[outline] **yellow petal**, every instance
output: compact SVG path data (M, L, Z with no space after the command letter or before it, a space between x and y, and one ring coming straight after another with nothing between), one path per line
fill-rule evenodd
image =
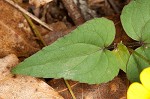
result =
M132 83L129 87L127 93L127 99L150 99L150 93L142 84L135 82L136 83Z
M141 82L145 88L147 88L150 92L150 67L149 67L147 68L146 68L141 72L140 77Z

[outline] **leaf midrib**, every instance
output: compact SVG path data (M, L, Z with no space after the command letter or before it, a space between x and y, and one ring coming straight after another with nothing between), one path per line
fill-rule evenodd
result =
M99 49L88 54L82 54L82 55L79 55L74 57L66 57L66 58L63 58L65 60L65 59L77 58L77 57L83 57L83 56L87 56L88 57L90 55L98 51L103 50L103 49L100 49L101 48L95 45L92 44L89 44L90 45L98 47ZM29 64L32 66L24 67L24 68L31 68L37 66L43 65L43 66L46 65L47 63L50 63L50 62L58 62L57 58L56 60L53 58L53 61L50 60L45 61L45 62L37 65ZM86 43L74 43L74 44L86 44ZM65 47L73 45L73 44L69 44L70 45L64 46ZM63 48L63 47L57 48L57 50ZM51 53L56 50L56 49L52 51L50 51ZM46 53L43 54L47 54L48 52L47 50ZM87 44L88 45L88 44ZM33 58L33 57L32 58ZM49 62L50 61L50 62ZM22 69L23 69L23 68Z

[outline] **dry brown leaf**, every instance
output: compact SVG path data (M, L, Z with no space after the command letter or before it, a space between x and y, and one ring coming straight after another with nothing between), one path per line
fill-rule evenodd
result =
M111 16L107 18L111 20L115 23L116 31L116 33L114 42L112 43L118 43L123 42L123 44L131 43L135 41L127 35L124 30L121 24L120 17L120 15L113 15L115 16Z
M115 77L113 80L107 83L100 84L94 85L90 85L82 83L71 81L69 81L69 85L70 84L73 91L77 99L126 99L126 95L127 85L126 81L124 81L119 77ZM71 99L71 96L67 88L66 87L66 86L62 79L57 79L59 80L54 80L49 82L49 85L53 87L58 92L66 99Z
M17 57L13 54L12 54L8 55L8 56L1 59L0 60L0 81L4 79L4 77L5 79L7 75L8 77L10 73L10 69L17 64L18 64L18 60L19 61Z
M12 54L7 56L2 59L0 59L0 99L63 99L58 93L54 91L55 90L43 81L39 79L33 78L35 77L25 76L17 75L15 76L10 73L11 68L18 64L18 58L14 55Z
M28 56L34 53L39 50L39 47L35 40L32 38L34 37L27 22L24 18L21 13L14 8L8 4L3 0L0 0L0 13L1 11L0 18L0 57L3 57L11 53L16 54L18 56Z
M60 21L56 22L56 23L53 23L51 24L51 27L53 27L54 31L51 32L48 31L49 32L45 31L45 33L44 32L45 29L44 30L39 28L40 30L39 31L41 31L41 33L46 34L45 36L43 36L44 39L47 44L50 44L52 43L55 41L59 38L65 35L64 31L67 30L67 27L64 22L60 22ZM43 31L42 31L43 30ZM47 32L47 33L46 33Z
M50 2L54 0L28 0L30 1L28 2L36 7L40 7L40 6Z

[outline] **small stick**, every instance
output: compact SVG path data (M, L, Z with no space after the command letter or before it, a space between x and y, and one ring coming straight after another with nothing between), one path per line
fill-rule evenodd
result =
M120 13L117 7L116 8L116 4L111 0L107 0L110 4L114 10L117 14Z
M80 11L79 10L79 9L76 4L75 4L73 0L62 0L62 1L70 16L75 24L75 25L79 25L84 23L85 21Z
M21 7L17 4L10 0L5 0L6 2L10 4L23 13L30 17L37 22L46 28L51 31L53 31L52 27L50 27L45 23L43 22L35 16L31 14L27 11Z

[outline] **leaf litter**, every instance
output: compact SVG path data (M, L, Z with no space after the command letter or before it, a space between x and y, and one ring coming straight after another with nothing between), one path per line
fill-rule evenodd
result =
M56 91L42 80L40 79L28 76L16 75L11 74L10 72L11 68L17 65L19 60L18 59L16 55L12 54L9 55L5 57L0 59L0 91L0 98L5 99L63 99Z
M51 44L51 41L53 42L53 40L56 40L58 37L62 36L68 33L68 30L67 31L65 31L64 30L60 32L61 33L61 35L59 34L59 31L56 32L56 34L55 34L55 32L51 33L50 35L46 36L47 38L46 39L48 39L48 36L50 36L50 37L53 36L54 38L52 38L53 39L48 41L48 43L50 43ZM92 99L92 97L89 96L89 97L87 97L87 99ZM86 88L85 88L86 91L86 88L91 88L92 87L86 86ZM120 39L117 39L116 42L119 42ZM128 39L128 38L124 39L124 37L123 37L124 41L126 41L126 39ZM64 23L66 24L66 18ZM67 27L69 28L68 26L68 23L67 23ZM121 89L125 91L126 89ZM49 31L46 32L49 34ZM124 99L125 97L124 96L121 99L123 98ZM69 24L70 24L70 21L69 21ZM57 36L57 35L60 35L60 36ZM57 85L59 87L59 84ZM102 88L102 89L105 89L105 88ZM64 20L62 20L63 22ZM20 25L22 27L22 25ZM55 37L54 35L56 35ZM115 90L115 88L113 90ZM117 92L119 92L118 90ZM55 19L52 19L55 20ZM72 27L75 28L75 27ZM85 84L82 84L85 85ZM123 87L126 88L126 87ZM71 30L73 30L71 29ZM122 35L120 34L122 36ZM35 52L37 52L35 51ZM7 55L9 55L7 54ZM79 90L77 89L77 90ZM79 95L77 94L77 95ZM66 97L64 96L64 97ZM80 97L79 98L80 99ZM66 98L66 99L68 99ZM104 98L104 99L106 99ZM117 1L117 0L116 0ZM102 12L103 12L103 11ZM72 25L72 24L71 24ZM70 31L70 30L69 30ZM120 32L119 32L120 33ZM123 35L124 36L124 35ZM118 37L119 38L119 37ZM29 43L30 44L30 43ZM28 54L28 53L27 53ZM5 55L4 55L5 56ZM117 82L117 81L116 81ZM107 84L107 83L106 83ZM55 87L54 87L55 88ZM61 88L61 87L60 87ZM66 88L65 89L66 89ZM92 90L91 90L92 91ZM69 94L69 93L68 93ZM115 94L114 94L115 95ZM103 98L102 98L103 99ZM114 99L115 99L115 98Z

